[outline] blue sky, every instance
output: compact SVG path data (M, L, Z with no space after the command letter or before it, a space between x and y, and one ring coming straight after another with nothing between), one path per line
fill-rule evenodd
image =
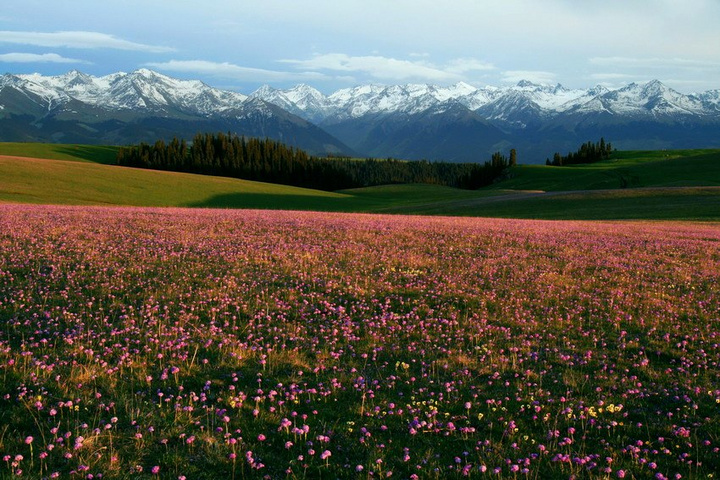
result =
M657 79L684 93L720 88L720 0L444 0L208 0L204 2L180 0L7 0L0 13L0 73L38 73L54 75L77 69L97 76L147 67L177 78L199 79L212 86L249 93L265 83L280 89L306 82L324 92L366 83L388 84L425 83L448 85L462 81L478 86L510 84L525 79L541 83L560 83L570 88L585 88L600 84L611 87Z

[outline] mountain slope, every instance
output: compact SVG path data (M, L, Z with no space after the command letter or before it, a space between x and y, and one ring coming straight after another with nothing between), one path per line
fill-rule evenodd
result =
M613 91L599 85L588 89L567 89L560 85L540 85L522 81L513 86L476 88L466 84L443 87L428 85L362 86L340 90L328 96L313 94L313 103L292 101L307 87L301 86L289 90L261 89L252 95L279 105L314 122L357 150L369 155L452 160L471 159L472 155L458 155L458 151L485 153L497 148L518 148L523 162L540 163L553 153L574 150L579 143L604 137L611 140L616 147L626 149L720 147L720 139L715 132L720 128L720 91L716 90L693 95L684 95L656 81L629 85ZM461 117L458 108L465 109L465 118L476 118L475 128L463 121L453 129L451 125ZM454 102L457 108L448 110L448 117L438 113L449 102ZM503 135L488 135L488 125L500 131Z
M282 141L315 154L337 153L352 154L352 150L312 123L268 102L233 92L218 90L198 81L177 80L146 69L142 69L128 74L119 73L101 77L92 77L77 71L54 77L34 75L0 77L0 141L34 141L99 144L123 144L155 141L160 138L169 139L175 136L191 139L197 132L218 131L229 131L240 135L268 137Z
M370 156L403 158L412 160L427 159L441 159L452 162L485 162L495 151L502 150L509 144L507 135L477 114L469 110L456 101L452 100L416 113L395 114L365 117L362 129L357 129L360 119L350 119L334 125L325 125L325 128L339 138L345 138L353 148L359 151L368 152ZM343 130L351 131L358 136L348 139Z
M614 91L601 86L585 89L568 89L560 85L540 85L525 81L508 87L477 87L464 83L447 86L418 84L398 85L362 85L325 95L307 84L283 90L265 86L249 95L215 89L199 81L175 79L144 68L130 73L117 73L97 78L75 70L56 77L6 74L0 78L0 140L127 144L180 136L188 138L200 131L225 131L248 136L266 136L314 153L456 161L485 161L493 151L517 148L520 163L542 163L555 152L575 150L579 144L604 137L620 149L656 149L720 147L720 89L689 95L682 94L657 81L630 84Z

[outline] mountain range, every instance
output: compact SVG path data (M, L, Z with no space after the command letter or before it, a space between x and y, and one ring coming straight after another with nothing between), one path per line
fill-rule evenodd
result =
M658 82L635 83L613 90L598 86L588 89L567 89L561 85L540 85L525 81L509 87L475 87L465 83L443 86L418 84L400 85L365 85L339 90L327 96L307 84L284 90L265 86L249 95L213 88L200 81L179 80L142 68L133 72L94 77L75 70L59 76L5 74L0 77L0 141L31 141L102 144L125 144L177 137L191 138L197 132L225 131L248 136L269 137L317 154L326 154L454 161L486 161L493 152L516 148L521 163L540 163L557 152L573 151L581 143L603 137L621 150L720 147L720 89L686 96Z

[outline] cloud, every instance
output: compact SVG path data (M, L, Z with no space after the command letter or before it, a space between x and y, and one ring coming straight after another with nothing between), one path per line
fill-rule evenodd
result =
M718 83L715 79L720 75L720 62L708 60L687 58L637 57L615 56L611 57L592 57L587 62L601 71L591 73L590 78L601 81L640 81L654 79L659 79L675 88L687 91L693 91L717 88Z
M478 70L493 70L494 66L475 59L458 59L449 61L445 66L438 66L424 60L404 60L376 55L360 56L352 56L340 53L332 53L328 54L318 54L309 59L303 60L281 60L281 62L293 65L300 68L312 71L323 71L362 74L378 80L403 81L414 79L433 82L447 82L463 80L466 73ZM413 53L412 58L425 58Z
M258 68L245 67L227 62L215 62L203 60L171 60L166 62L155 62L145 63L146 66L164 71L199 74L236 80L265 82L282 81L322 80L326 78L324 75L314 72L292 72L276 71Z
M0 62L9 63L65 63L63 64L73 63L90 64L87 61L63 57L54 53L39 54L25 53L8 53L6 54L0 54Z
M458 80L457 75L437 68L422 61L414 61L401 60L379 56L350 56L346 54L333 53L329 54L316 55L308 60L282 60L282 62L294 65L299 68L315 71L320 71L324 70L336 72L345 72L364 73L376 79L399 81L414 78L421 78L436 81Z
M680 68L684 69L689 68L693 69L702 68L708 68L715 69L720 68L720 62L715 62L695 59L675 58L644 58L622 57L594 57L589 59L590 64L601 66L620 67L625 68L630 67L653 68Z
M497 69L493 64L470 58L462 58L460 59L456 59L449 61L446 68L450 72L458 74L463 74L476 71L492 71Z
M97 32L81 31L39 32L18 31L0 31L0 43L8 43L48 47L57 47L87 49L99 49L104 48L131 51L141 51L155 53L161 53L175 51L172 48L142 44L129 41L107 34Z
M635 76L627 74L621 73L595 73L588 76L594 80L603 82L614 81L630 81L638 79Z
M524 70L516 70L512 71L505 71L502 75L502 81L508 83L516 83L522 80L525 80L541 84L551 84L556 83L557 75L551 72Z

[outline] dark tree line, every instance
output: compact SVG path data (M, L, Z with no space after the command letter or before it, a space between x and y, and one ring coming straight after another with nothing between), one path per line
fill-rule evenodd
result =
M555 153L551 162L550 158L546 160L546 165L560 166L578 164L592 163L607 159L613 151L612 144L606 142L602 137L598 143L589 142L583 143L578 151L569 153L563 157L559 153Z
M175 138L167 144L160 139L152 145L144 143L135 146L123 147L118 152L117 160L119 165L144 168L224 176L332 191L336 190L386 184L411 183L428 183L467 189L476 189L490 184L512 164L516 164L516 154L513 150L509 159L499 153L495 153L490 161L483 164L416 161L403 161L392 159L374 159L356 160L342 157L326 158L311 156L305 152L268 139L247 138L229 134L196 134L191 144Z

